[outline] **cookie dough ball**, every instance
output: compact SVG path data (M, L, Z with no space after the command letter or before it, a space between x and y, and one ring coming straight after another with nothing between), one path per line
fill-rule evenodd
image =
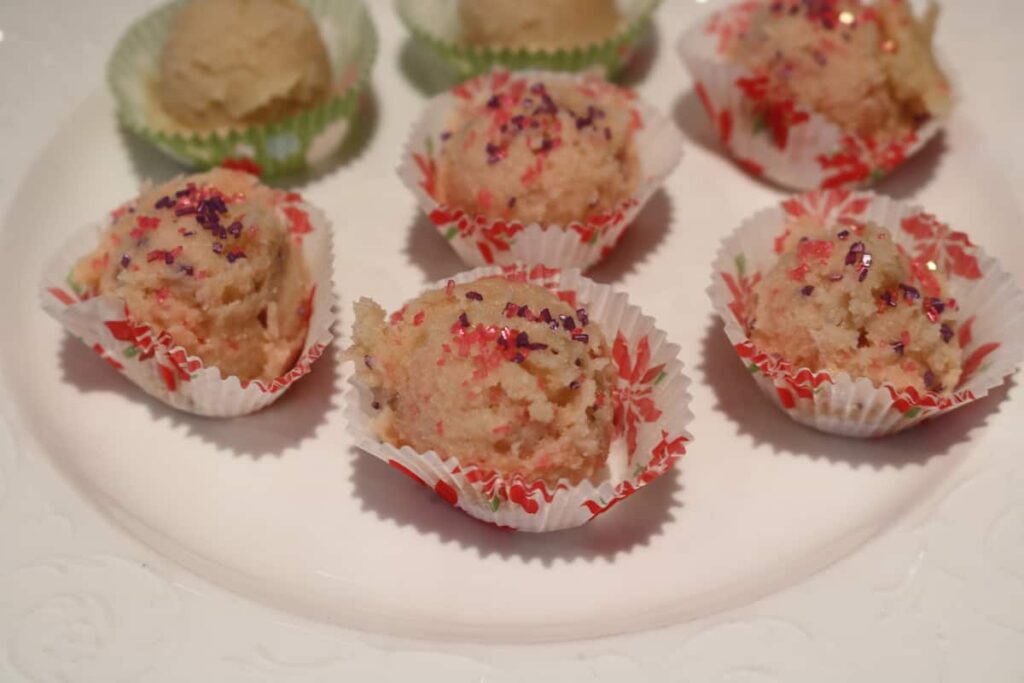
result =
M445 204L487 217L565 226L610 211L636 189L640 172L635 146L630 103L623 91L595 77L581 83L567 79L551 79L548 83L512 77L499 88L482 90L467 101L460 100L439 153L437 199Z
M785 102L817 111L849 133L884 140L906 135L929 118L945 115L951 106L948 82L936 63L931 49L938 8L932 4L922 19L916 19L904 0L882 0L869 4L853 0L824 3L807 3L794 0L781 0L763 4L752 16L748 28L734 41L730 57L750 68L757 77L765 78L759 103L768 127L785 123L773 119L786 116Z
M583 309L574 310L545 288L495 277L425 293L386 320L385 312L368 298L358 301L350 357L356 362L358 379L373 390L380 413L375 423L382 439L398 447L407 445L419 451L433 450L462 464L555 484L562 478L577 483L603 470L613 434L612 390L616 376L603 335Z
M165 110L179 123L196 130L208 130L238 124L255 124L272 122L304 110L324 100L331 86L331 69L327 52L316 25L306 10L294 0L189 0L175 19L161 57L156 92Z
M92 295L110 295L122 298L132 319L168 333L174 342L226 376L234 375L243 380L272 380L291 369L304 344L308 325L311 284L301 249L289 237L287 220L279 208L284 194L260 185L252 175L219 168L210 172L178 179L142 192L138 198L117 210L112 224L102 236L100 246L77 264L72 278Z
M782 358L796 367L807 367L815 371L846 372L853 378L865 377L876 383L936 392L951 391L957 384L961 371L961 351L956 336L955 303L944 293L944 282L938 274L928 274L923 285L907 257L898 250L887 230L874 224L822 227L805 218L791 225L779 261L754 288L754 315L748 333L758 348Z
M621 27L622 19L614 0L460 0L458 7L464 43L493 47L568 48L584 46L603 41L611 37Z

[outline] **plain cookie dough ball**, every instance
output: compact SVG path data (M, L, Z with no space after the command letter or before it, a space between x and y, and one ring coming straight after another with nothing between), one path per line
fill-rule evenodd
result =
M928 288L918 281L908 258L898 250L887 230L874 224L822 227L806 218L791 224L778 262L754 288L754 315L747 333L760 350L779 356L797 368L806 367L814 371L847 372L852 378L865 377L876 383L933 392L951 391L957 385L961 371L961 350L956 337L955 304L945 295L943 279L937 275Z
M238 124L255 124L276 121L315 105L325 99L331 86L331 69L327 52L317 27L307 11L294 0L189 0L175 19L161 57L156 92L163 107L177 122L197 130L208 130Z
M635 191L640 173L635 145L631 104L623 91L599 79L589 79L581 83L569 80L531 81L513 76L498 88L482 90L467 101L460 99L439 155L437 200L473 214L531 223L569 225L609 211Z
M290 240L286 220L279 209L283 194L259 184L254 176L238 171L218 169L206 173L177 179L142 192L138 198L117 210L97 249L78 263L72 278L91 295L111 295L124 299L131 319L168 333L174 342L226 376L270 381L290 370L304 344L308 325L311 284L301 248Z
M380 412L375 424L382 439L398 447L407 445L421 452L432 450L466 465L555 484L563 477L575 484L603 470L614 431L612 397L615 373L603 335L583 309L574 310L548 290L538 286L494 277L425 293L386 320L385 311L367 298L355 303L354 345L347 354L356 362L358 380L373 390Z
M623 21L614 0L460 0L458 7L459 17L463 31L463 41L469 44L494 47L567 48L583 46L604 41L616 33Z
M944 115L951 107L949 87L932 54L932 42L938 11L933 3L920 21L914 17L905 0L880 0L870 4L852 0L817 2L779 0L764 3L751 17L749 26L733 44L730 58L750 68L757 77L764 78L762 101L778 105L766 107L766 118L785 117L784 104L787 100L816 111L841 127L845 132L884 141L910 133L927 119ZM768 120L767 127L785 123Z

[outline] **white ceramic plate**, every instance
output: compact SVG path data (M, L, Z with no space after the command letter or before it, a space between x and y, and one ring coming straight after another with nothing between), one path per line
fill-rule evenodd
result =
M101 82L103 50L96 50L94 87L53 131L53 137L21 176L0 234L0 364L7 441L0 442L0 635L0 679L177 680L326 680L367 674L457 680L574 676L797 681L879 678L930 680L986 670L986 680L1011 680L1020 673L1024 604L1024 501L1016 423L1024 414L1024 399L1007 387L947 418L893 439L865 442L825 437L791 423L758 394L713 319L704 291L718 240L747 215L782 195L747 177L721 155L671 45L679 31L707 8L671 0L657 14L660 43L639 91L678 120L688 137L683 162L595 278L622 286L681 346L692 386L695 442L679 469L583 529L541 536L502 533L475 522L351 446L345 434L340 399L348 369L327 358L281 402L262 414L232 421L194 419L149 400L43 314L33 294L43 260L68 234L132 194L141 177L166 178L177 169L118 128ZM301 190L336 222L336 272L346 334L353 298L369 294L389 308L462 266L420 214L394 172L401 146L425 97L405 76L419 65L388 5L372 3L383 46L373 79L373 121L367 143L350 150L345 164L303 182ZM912 197L964 230L1024 281L1021 211L1010 182L1020 177L1003 145L1022 147L1009 115L1021 95L991 96L1004 75L977 76L990 48L962 34L993 30L1019 62L1021 51L992 2L993 14L983 22L966 8L951 7L941 37L963 85L964 103L947 132L879 190ZM75 33L49 48L58 60L74 60ZM3 111L20 110L7 91Z

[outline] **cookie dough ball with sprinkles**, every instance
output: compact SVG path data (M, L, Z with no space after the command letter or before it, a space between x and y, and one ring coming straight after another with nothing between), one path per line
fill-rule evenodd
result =
M233 125L270 123L312 107L328 97L332 76L329 57L317 26L307 10L295 0L189 0L176 16L161 56L155 90L159 104L179 124L193 130L210 130Z
M378 304L365 298L355 304L354 344L347 354L356 363L358 380L373 391L378 414L374 423L380 438L399 448L407 445L420 452L434 450L444 457L455 457L462 466L476 465L484 470L555 484L563 478L576 484L603 471L613 433L612 393L616 376L604 337L583 308L574 309L547 289L494 276L425 293L388 317Z
M761 124L783 148L789 128L807 119L793 104L811 108L850 133L879 142L908 135L929 118L945 116L952 104L948 82L935 60L931 45L937 18L937 5L931 4L922 19L915 18L907 0L880 0L869 4L858 0L774 0L757 5L729 50L731 59L752 69L754 76L737 81L759 114Z
M218 168L207 173L177 179L143 191L140 196L114 212L112 223L101 237L99 247L77 264L71 278L90 295L113 295L124 300L130 318L169 334L174 343L201 359L207 367L217 367L225 377L269 381L290 370L303 346L308 326L311 283L301 248L290 238L287 195L259 184L254 175Z
M814 371L845 372L855 379L864 376L875 383L938 393L953 391L961 375L961 350L956 337L956 302L948 297L942 274L910 261L893 241L889 231L877 225L852 222L823 226L805 216L790 225L785 236L777 243L782 252L778 262L754 288L754 314L747 333L760 350L777 355L796 368L805 367Z
M482 79L489 86L474 92L463 91L441 143L438 165L437 201L483 217L531 223L567 225L609 212L637 188L640 172L633 134L638 123L627 92L596 77L581 81L553 78L545 80L512 76L504 80Z
M569 48L586 46L611 38L622 24L622 16L614 0L460 0L458 10L464 42L473 45L514 48Z

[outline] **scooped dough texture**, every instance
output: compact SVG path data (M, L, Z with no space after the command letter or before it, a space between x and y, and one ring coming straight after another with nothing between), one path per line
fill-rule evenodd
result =
M961 353L956 334L955 307L947 297L941 274L937 274L940 291L931 291L916 280L909 259L898 250L887 230L871 223L864 226L830 225L826 229L805 218L791 224L778 262L755 288L751 340L763 351L776 354L794 366L869 378L877 385L887 383L900 388L912 387L918 391L951 391L957 384L961 371Z
M260 185L252 175L218 168L208 173L177 179L142 192L138 198L118 210L95 251L78 262L72 278L89 293L122 297L132 319L169 333L174 343L202 359L204 365L217 367L224 376L236 375L243 380L272 380L291 368L304 343L308 324L311 283L300 247L290 240L286 221L278 208L281 193Z
M637 188L640 171L634 140L631 105L623 91L596 78L581 83L553 79L544 83L513 77L496 89L485 89L466 101L462 99L452 115L449 138L443 142L438 165L438 201L482 216L565 226L610 211Z
M175 19L161 57L156 92L165 111L180 124L196 130L209 130L237 124L252 124L272 122L301 111L324 100L331 86L331 69L327 52L317 27L307 11L294 0L190 0Z
M852 0L821 0L809 3L790 1L765 3L752 16L749 26L732 45L730 57L752 69L756 76L765 78L765 101L784 102L790 99L821 114L852 134L883 140L905 135L929 118L945 115L951 106L949 87L932 54L932 42L938 11L933 3L920 21L914 17L905 0L879 0L870 4Z
M604 338L597 326L546 289L495 277L425 293L387 320L383 309L368 299L358 301L350 356L356 362L358 379L373 390L380 412L375 424L382 439L398 447L408 445L420 452L432 450L467 465L554 484L563 477L575 483L594 476L604 468L613 432L611 391L616 377Z
M621 27L622 19L614 0L460 0L458 8L464 41L469 44L495 47L562 48L582 47L608 39Z

